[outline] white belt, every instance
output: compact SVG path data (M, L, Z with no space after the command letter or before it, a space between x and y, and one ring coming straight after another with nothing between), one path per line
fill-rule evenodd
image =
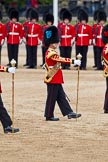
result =
M9 35L19 35L19 33L15 32L9 32Z
M61 38L71 38L73 36L69 35L62 35Z
M98 35L97 38L102 38L102 36L100 35Z
M55 66L49 66L49 68L53 68Z
M0 34L1 37L3 34Z
M38 34L28 34L28 37L38 37Z
M86 36L90 36L87 34L78 34L79 37Z

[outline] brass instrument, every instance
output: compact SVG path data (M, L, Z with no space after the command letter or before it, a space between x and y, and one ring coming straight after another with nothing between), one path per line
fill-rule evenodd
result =
M47 63L45 63L46 71L47 69L45 76L44 75L44 80L47 84L48 83L52 80L53 77L57 72L60 68L61 64L60 62L57 62L51 69L50 66L47 65Z

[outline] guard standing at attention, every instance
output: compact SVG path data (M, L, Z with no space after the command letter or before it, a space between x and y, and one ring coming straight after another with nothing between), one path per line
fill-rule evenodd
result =
M6 25L6 30L7 46L8 54L9 64L10 66L10 62L12 59L16 60L16 67L18 67L18 56L19 44L23 43L22 42L23 34L22 25L18 22L19 18L19 14L17 10L12 10L10 13L10 20Z

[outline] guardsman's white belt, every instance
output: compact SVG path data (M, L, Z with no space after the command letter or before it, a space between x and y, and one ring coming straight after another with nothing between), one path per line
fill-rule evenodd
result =
M73 36L69 35L62 35L61 38L71 38Z
M28 34L28 37L38 37L38 34Z
M19 33L15 32L9 32L9 35L19 35Z
M90 35L87 34L78 34L79 37L88 36Z

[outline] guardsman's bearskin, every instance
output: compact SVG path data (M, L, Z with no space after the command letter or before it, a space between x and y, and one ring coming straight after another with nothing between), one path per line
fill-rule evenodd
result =
M103 11L99 11L97 15L97 18L98 22L103 21L101 20L106 21L106 19L107 17L105 12Z
M44 41L46 46L49 46L50 44L59 43L59 41L58 30L56 26L51 26L47 28L44 33Z
M37 22L38 20L38 14L36 10L34 9L33 8L30 12L30 20L35 19L36 19Z
M62 8L59 13L59 16L60 20L63 20L63 13L69 9L65 8Z
M16 9L12 9L10 13L10 19L15 18L16 18L18 22L19 19L19 14L17 10Z
M28 19L30 17L30 13L32 9L33 8L28 8L26 12L25 17Z
M86 11L82 9L81 8L78 12L78 19L81 23L82 20L86 20L84 21L88 22L88 15Z
M48 24L46 23L51 22L53 25L54 21L54 17L51 13L47 13L49 14L46 14L45 19L45 23Z
M70 22L72 19L72 15L70 11L67 10L63 12L63 20L68 19Z
M93 20L96 21L97 21L97 17L99 10L96 10L93 15Z

